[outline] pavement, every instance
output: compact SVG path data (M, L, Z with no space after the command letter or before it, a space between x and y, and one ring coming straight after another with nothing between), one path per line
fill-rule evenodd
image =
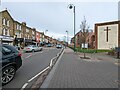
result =
M83 55L82 53L74 53L72 49L66 48L63 54L56 63L55 65L45 80L40 88L40 89L45 88L113 88L110 90L113 90L119 86L118 73L118 68L119 66L115 64L116 59L105 54L96 54L95 57L92 56L88 54L85 55L89 57L92 59L81 59L80 57L84 56Z

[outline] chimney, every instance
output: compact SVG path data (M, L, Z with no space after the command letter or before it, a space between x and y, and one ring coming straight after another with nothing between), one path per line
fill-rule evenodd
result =
M22 25L26 26L26 22L22 22Z
M36 28L33 28L34 31L36 31Z

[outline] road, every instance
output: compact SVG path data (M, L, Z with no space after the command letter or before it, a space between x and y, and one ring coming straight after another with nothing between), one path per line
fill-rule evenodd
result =
M22 88L23 85L29 80L36 75L45 68L49 65L51 59L57 55L58 52L59 54L60 50L61 49L51 48L43 48L43 50L39 52L29 53L24 53L22 56L23 64L22 66L17 72L14 79L9 83L3 87L3 89L6 88Z

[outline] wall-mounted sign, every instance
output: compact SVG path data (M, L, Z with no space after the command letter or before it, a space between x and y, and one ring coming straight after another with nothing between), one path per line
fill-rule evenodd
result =
M15 39L13 37L9 36L0 36L0 40L1 39L4 41L13 41Z
M82 48L88 48L88 44L86 42L85 46L82 42Z

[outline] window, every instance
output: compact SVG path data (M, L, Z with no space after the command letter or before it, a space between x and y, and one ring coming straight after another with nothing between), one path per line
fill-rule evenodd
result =
M10 21L8 19L7 21L7 25L9 28L10 24Z
M16 27L17 31L19 29L19 25L17 23Z
M37 32L37 37L39 35Z
M34 31L32 31L32 34L34 34Z
M16 27L17 30L21 30L21 25L17 24Z
M12 53L12 49L11 51L10 49L6 47L2 47L4 51L4 54L7 55L11 54Z
M26 32L29 32L29 29L26 29Z
M28 34L28 40L30 38Z
M35 39L34 35L33 37L32 35L32 39Z
M3 31L3 35L11 36L9 34L9 30L4 28Z
M6 29L3 29L3 35L7 35L5 33Z
M19 29L20 31L22 29L20 24Z
M7 19L3 18L3 25L6 25L6 20Z

